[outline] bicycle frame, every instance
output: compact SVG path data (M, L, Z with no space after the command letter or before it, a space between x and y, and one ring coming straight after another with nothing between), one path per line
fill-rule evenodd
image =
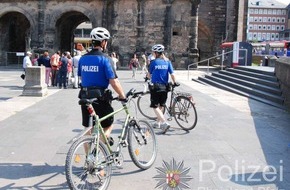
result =
M173 116L172 109L173 102L176 98L177 97L180 95L174 91L175 87L176 86L172 86L172 88L170 92L172 92L169 94L171 94L169 106L169 108L166 103L164 107L164 108L168 113L170 116L171 117ZM192 101L192 95L186 93L182 93L187 95L183 95L186 97L191 101Z
M134 93L134 97L130 96L129 98L128 96L128 102L122 106L122 107L107 115L102 117L103 118L99 118L97 114L96 114L92 104L94 103L92 102L86 104L90 115L90 121L88 129L87 129L79 136L82 136L86 134L90 131L92 132L91 135L95 136L96 142L94 143L99 144L100 139L99 137L101 136L110 154L114 153L113 152L112 148L110 146L101 123L101 122L118 113L124 111L126 115L125 121L123 125L122 126L122 130L121 135L120 135L116 152L120 152L120 146L122 143L122 141L126 140L128 127L130 121L133 117L130 115L128 106L127 106L132 99L137 96L144 93L143 91L141 92ZM95 124L94 126L92 120L96 120ZM116 101L117 98L112 99ZM97 145L97 152L99 147Z

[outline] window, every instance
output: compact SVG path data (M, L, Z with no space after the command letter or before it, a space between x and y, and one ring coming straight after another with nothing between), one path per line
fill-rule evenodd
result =
M263 22L267 22L267 17L263 17Z
M275 28L275 25L272 25L272 30L275 30L276 26Z
M84 37L90 37L91 29L84 29Z
M263 21L263 17L259 17L259 22L262 22Z
M249 30L252 30L253 29L253 25L249 25Z
M271 30L271 25L267 25L267 30Z
M284 23L285 23L285 18L281 18L281 22Z
M257 33L254 33L253 36L253 40L257 39Z
M266 38L267 40L271 40L271 34L269 33L267 33L267 37Z
M273 10L273 15L276 15L277 14L277 10Z
M272 17L272 22L276 22L276 18L274 17Z
M263 14L267 14L268 13L267 9L264 9L263 12Z
M268 14L272 14L272 9L268 9Z
M276 33L275 40L279 40L279 33Z
M280 26L276 26L276 30L279 31L280 30Z
M282 15L286 15L286 10L282 10Z
M273 32L271 35L271 40L275 40L275 34Z
M259 14L263 14L263 9L259 9Z
M256 25L254 25L254 30L257 30L258 28L258 26Z
M261 33L258 33L258 40L262 40L262 36Z
M75 37L82 37L82 29L75 29L74 33Z
M258 22L258 17L254 17L254 22Z
M280 18L278 16L277 20L278 24L280 22Z
M262 25L258 25L258 30L262 30Z
M277 15L281 15L282 13L281 9L280 11L279 9L277 12Z
M252 40L253 38L252 33L248 33L248 38L247 36L248 40Z
M285 30L285 26L283 25L281 25L281 29L282 31Z
M266 39L266 33L262 33L262 41L265 41Z
M271 22L271 17L268 17L268 22Z
M253 22L254 20L254 18L253 17L249 17L249 22Z
M255 9L255 14L258 14L259 10L257 9Z
M254 14L254 9L250 9L249 13L250 11L250 14Z
M263 30L266 30L267 29L266 25L263 25Z

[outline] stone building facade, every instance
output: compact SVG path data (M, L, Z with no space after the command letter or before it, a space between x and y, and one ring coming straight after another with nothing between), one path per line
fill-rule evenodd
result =
M149 52L152 45L157 43L161 43L165 45L168 55L172 60L175 68L187 68L187 65L197 60L199 54L199 60L211 57L220 50L219 45L224 41L233 41L237 39L238 13L239 5L238 1L226 0L104 0L40 0L36 1L32 0L1 0L0 5L0 65L8 65L14 63L15 52L24 52L28 50L35 52L40 52L46 50L53 54L56 50L69 51L73 51L73 45L74 31L79 24L85 21L90 21L93 27L100 26L108 28L113 38L110 42L109 47L109 51L114 51L118 53L123 66L127 65L128 62L133 53Z

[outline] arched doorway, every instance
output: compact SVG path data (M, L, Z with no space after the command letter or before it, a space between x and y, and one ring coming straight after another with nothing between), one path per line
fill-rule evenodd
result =
M74 50L74 34L75 30L79 24L90 21L89 18L82 13L75 11L69 11L71 12L64 13L61 17L61 18L57 20L56 25L56 29L57 33L55 45L59 48L56 48L62 51L68 51L73 52Z
M0 19L0 35L1 33L0 42L0 65L10 65L12 64L21 65L23 56L20 55L23 55L15 52L25 52L31 48L30 46L31 36L31 25L29 21L26 17L26 16L21 13L17 12L11 12L4 14Z
M199 21L198 26L198 43L199 55L199 60L203 60L213 56L212 54L213 50L213 40L212 33L206 25L201 21ZM202 63L200 64L204 64L206 63Z

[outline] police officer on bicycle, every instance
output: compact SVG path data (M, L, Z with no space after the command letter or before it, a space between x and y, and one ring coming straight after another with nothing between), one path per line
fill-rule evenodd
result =
M99 98L93 105L94 109L99 118L105 116L114 111L113 107L111 105L112 92L108 89L109 84L119 96L120 101L125 101L126 99L124 92L120 83L117 77L116 72L113 66L113 62L110 57L103 53L105 49L106 51L108 41L110 38L110 34L108 30L102 27L97 27L92 30L90 34L92 41L93 49L89 52L80 58L79 62L78 71L78 75L81 81L81 88L79 98ZM106 137L108 138L111 145L113 144L112 138L109 138L111 133L112 129L112 124L115 118L111 117L101 122L101 124L104 129ZM82 123L84 127L88 127L89 123L89 114L86 106L82 104L81 108L82 112Z
M164 52L164 46L161 44L157 44L152 47L152 51L155 58L151 63L149 67L149 76L151 79L151 83L152 83L150 88L151 98L150 97L151 101L150 107L152 107L157 117L157 122L153 124L153 127L162 129L163 134L165 134L170 127L170 126L165 120L164 113L163 115L162 108L163 110L167 99L167 95L168 91L167 92L169 77L169 73L170 75L173 83L176 84L175 76L174 73L171 61L167 58L165 57Z

